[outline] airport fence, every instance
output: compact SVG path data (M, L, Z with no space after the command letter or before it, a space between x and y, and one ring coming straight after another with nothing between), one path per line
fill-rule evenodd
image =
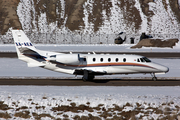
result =
M40 33L30 32L26 32L26 34L31 41L36 44L114 44L115 39L119 37L119 35L117 34L78 34L66 33L68 34L60 33ZM138 43L140 39L141 34L126 34L126 41L123 43L127 44L131 44L133 39L134 44ZM154 38L165 39L169 39L176 38L180 40L180 34L149 34ZM11 33L7 33L6 35L0 35L0 44L13 44L13 38Z

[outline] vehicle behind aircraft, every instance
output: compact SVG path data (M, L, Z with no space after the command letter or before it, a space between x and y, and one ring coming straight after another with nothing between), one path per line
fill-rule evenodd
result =
M152 62L147 58L143 56L135 55L128 55L120 54L116 55L96 54L75 54L69 53L69 54L54 52L44 51L36 49L28 38L22 30L12 30L12 32L16 49L17 53L19 59L24 61L27 62L28 67L40 67L54 71L59 72L76 75L80 75L84 76L82 77L84 81L89 80L93 80L95 76L104 75L125 74L149 73L152 74L152 78L153 80L157 80L155 73L165 73L169 71L169 68L159 64Z

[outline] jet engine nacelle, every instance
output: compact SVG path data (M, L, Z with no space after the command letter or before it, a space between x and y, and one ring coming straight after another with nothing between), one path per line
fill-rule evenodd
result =
M60 55L50 56L50 59L47 60L51 60L54 61L64 64L75 65L79 65L80 63L80 59L79 54L58 54Z

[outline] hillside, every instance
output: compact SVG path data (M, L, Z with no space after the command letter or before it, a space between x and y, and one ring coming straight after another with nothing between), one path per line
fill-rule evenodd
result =
M102 1L94 0L32 0L2 0L0 3L0 33L4 35L11 27L17 29L22 29L26 31L42 33L64 33L77 34L75 33L84 34L92 34L96 33L101 34L117 34L123 31L129 34L140 34L143 32L150 34L180 34L180 0L133 0L129 1L125 0L100 0Z

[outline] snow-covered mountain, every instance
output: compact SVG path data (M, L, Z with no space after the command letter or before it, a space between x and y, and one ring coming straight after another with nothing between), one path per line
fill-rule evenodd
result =
M21 24L21 28L25 31L35 32L42 33L55 33L62 34L81 35L80 37L77 36L77 39L82 39L80 41L83 43L82 35L93 34L97 34L101 37L97 39L93 35L93 39L96 43L98 39L107 39L115 38L115 35L122 31L129 35L139 35L143 32L154 35L161 35L156 37L162 37L166 38L167 36L164 37L165 34L175 34L175 37L180 37L176 34L180 34L180 0L117 0L49 0L20 0L17 6L16 12L18 17L19 23ZM18 28L15 24L9 27ZM108 43L113 43L114 39L111 41ZM104 41L98 40L99 43ZM90 38L86 36L85 39ZM73 36L75 40L76 37ZM12 0L17 1L19 0Z

